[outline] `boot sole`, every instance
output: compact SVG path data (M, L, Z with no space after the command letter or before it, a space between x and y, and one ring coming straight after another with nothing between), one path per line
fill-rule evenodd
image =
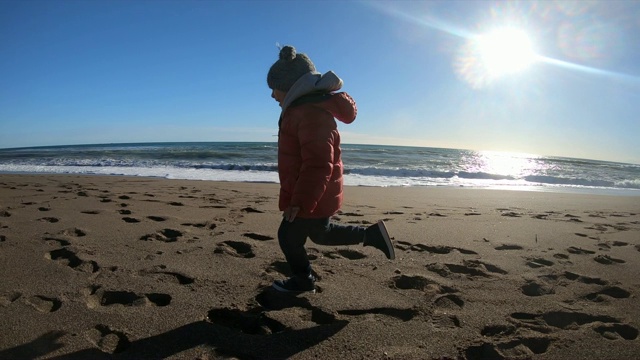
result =
M311 290L290 290L283 287L281 287L274 283L273 285L272 283L272 287L278 291L284 293L292 294L296 294L309 293L314 294L316 293L316 289L315 288Z
M389 251L389 254L388 259L392 260L395 259L395 252L389 235L386 228L384 221L380 220L377 224L384 240Z

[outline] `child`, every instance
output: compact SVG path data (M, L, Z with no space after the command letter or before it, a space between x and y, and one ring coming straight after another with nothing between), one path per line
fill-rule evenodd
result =
M273 287L279 291L292 293L315 292L315 278L304 246L308 236L315 244L328 245L352 245L361 243L365 246L372 246L383 251L387 258L395 259L394 249L384 223L380 221L370 227L348 226L331 223L330 218L340 209L343 198L343 167L341 158L340 137L335 118L347 124L354 122L357 112L354 100L344 92L334 93L342 87L343 81L331 71L321 75L307 55L296 52L292 46L285 46L280 50L279 59L270 68L267 78L267 82L273 97L280 105L282 109L279 121L278 156L278 167L280 182L279 208L284 214L278 233L279 243L293 274L292 278L274 281Z

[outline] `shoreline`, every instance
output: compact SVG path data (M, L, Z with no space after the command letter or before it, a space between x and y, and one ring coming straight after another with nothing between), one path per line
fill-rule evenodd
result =
M441 188L456 189L490 190L553 193L592 195L616 196L629 197L640 197L640 189L628 188L602 188L571 186L558 186L544 185L518 186L506 185L503 187L493 185L485 186L441 185L383 186L363 185L343 185L347 187L359 188L358 187L379 189L398 188L437 189ZM58 173L8 172L0 172L0 176L67 176L110 177L135 178L178 181L199 181L219 183L238 183L261 184L271 184L278 185L279 181L249 181L227 180L189 179L170 178L158 176L126 175L116 174L80 174Z
M457 358L468 360L485 357L501 359L635 359L640 352L640 206L636 196L600 195L442 187L376 187L346 186L343 209L333 217L336 222L367 226L383 218L395 243L396 261L390 261L372 247L306 244L319 280L317 295L284 296L269 289L272 282L290 275L276 236L281 214L277 207L278 183L218 182L123 176L47 174L23 175L0 174L0 270L4 275L0 287L0 313L5 331L0 341L0 358L113 359L137 358L200 359L235 358L305 359L328 358L425 359Z

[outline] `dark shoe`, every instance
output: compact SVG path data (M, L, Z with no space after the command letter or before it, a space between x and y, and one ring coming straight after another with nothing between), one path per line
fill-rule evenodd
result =
M315 277L312 275L298 275L292 277L285 280L277 280L273 282L272 287L279 291L284 292L298 294L306 292L316 293L315 284Z
M365 234L363 245L366 246L372 246L380 250L385 254L387 258L392 260L395 259L395 252L390 238L385 226L384 222L381 220L375 224L367 228Z

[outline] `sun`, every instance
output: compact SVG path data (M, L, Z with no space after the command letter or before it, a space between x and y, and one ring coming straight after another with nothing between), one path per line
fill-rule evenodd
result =
M454 64L457 74L474 88L483 88L508 75L514 75L525 71L541 58L535 52L532 40L524 30L514 27L502 27L494 29L483 34L468 37L466 43L462 46Z
M536 57L530 37L523 30L515 28L506 27L504 28L496 29L485 34L478 36L474 41L473 45L485 69L491 77L497 77L522 71L530 67L535 62Z

